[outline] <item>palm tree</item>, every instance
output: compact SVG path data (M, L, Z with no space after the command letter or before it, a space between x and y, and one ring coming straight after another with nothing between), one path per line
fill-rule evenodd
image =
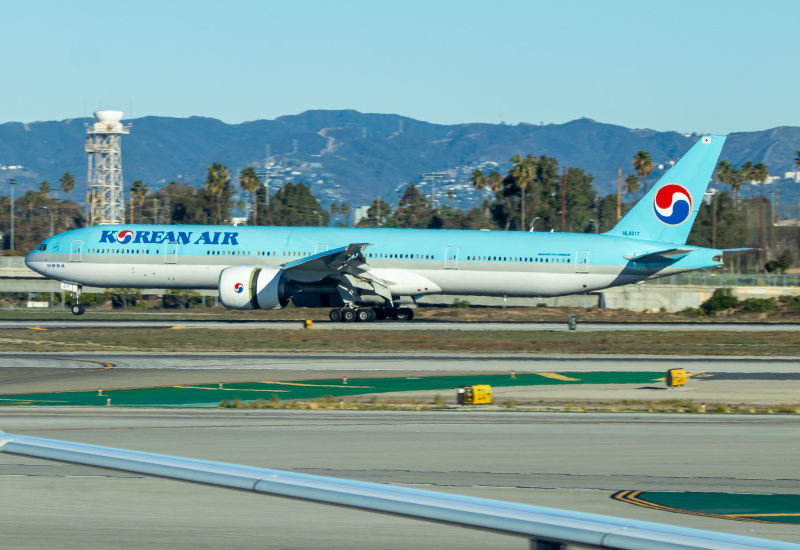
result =
M217 219L217 225L222 223L221 205L222 198L230 183L230 172L225 165L215 162L207 168L207 178L205 186L216 198L218 214Z
M763 186L769 177L769 170L767 166L763 163L756 163L753 167L751 172L754 180L760 183L760 191L763 198L764 195L764 190Z
M732 174L732 166L727 160L723 160L718 163L715 173L717 180L721 183L725 185L730 185L730 181Z
M51 189L50 183L46 181L42 181L39 186L39 192L44 200L48 200L50 195Z
M734 197L734 201L738 208L738 203L740 191L744 180L741 170L737 168L731 168L730 173L728 177L728 183L730 186Z
M650 154L644 150L640 150L633 158L633 166L640 178L643 180L644 192L646 194L648 190L646 179L648 175L652 173L655 168Z
M481 169L477 169L472 172L470 178L470 182L474 188L478 191L479 197L479 203L482 204L483 200L483 191L486 187L487 183L486 177Z
M253 225L257 225L257 206L256 191L260 185L260 181L253 167L247 167L240 172L239 183L243 190L252 194L253 214Z
M349 225L348 222L348 216L350 212L350 207L346 202L342 202L339 208L339 210L342 215L345 219L345 225Z
M525 202L526 189L529 183L535 179L535 169L533 163L536 160L530 155L524 159L519 155L515 155L511 160L515 165L510 172L520 189L521 201L520 205L521 223L520 230L526 231Z
M130 191L132 204L136 201L139 205L141 215L141 208L143 204L146 197L150 190L149 188L145 186L141 180L137 180L132 183L132 186ZM135 223L135 219L133 215L133 211L132 209L131 223Z
M75 186L75 178L71 173L67 172L68 173L64 173L60 179L60 186L63 191L67 194L67 199L69 202L69 197L71 192Z
M638 178L635 174L631 174L626 177L625 182L625 188L627 193L631 195L633 201L635 200L635 196L637 192L641 186Z
M746 161L748 162L743 163L740 169L741 174L743 181L747 181L749 187L751 198L754 198L753 179L754 179L753 168L754 164L750 161Z

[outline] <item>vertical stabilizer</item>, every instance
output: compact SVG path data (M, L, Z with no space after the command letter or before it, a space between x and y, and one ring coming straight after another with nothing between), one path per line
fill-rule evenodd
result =
M715 168L725 140L725 136L704 136L680 159L618 223L607 235L621 236L645 240L675 243L685 243L690 231Z

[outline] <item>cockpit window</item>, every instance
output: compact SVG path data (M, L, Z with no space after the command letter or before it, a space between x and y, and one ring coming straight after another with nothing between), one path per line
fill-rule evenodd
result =
M47 245L46 243L42 243L38 248L37 250L41 252L42 252L46 251L47 247Z

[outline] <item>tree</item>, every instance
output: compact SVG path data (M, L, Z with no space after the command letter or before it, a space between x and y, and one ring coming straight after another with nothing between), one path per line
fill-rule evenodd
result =
M743 181L747 181L748 183L751 198L755 197L753 186L753 182L754 178L753 169L754 165L751 161L747 161L741 165L740 170L741 175Z
M514 179L516 184L519 188L520 192L520 215L521 219L520 230L526 230L525 201L525 197L527 186L536 178L536 160L531 154L523 159L519 154L510 159L515 166L511 169L510 174Z
M320 204L315 196L310 192L310 188L302 182L295 184L288 182L272 196L269 204L266 208L268 217L272 225L281 226L327 226L330 215Z
M69 201L70 194L75 186L75 178L71 173L67 172L68 173L64 173L60 179L60 186L63 191L67 194L67 198Z
M48 200L50 198L49 196L51 191L51 187L48 181L42 181L39 186L39 192L42 197L44 200Z
M470 178L470 182L473 187L478 191L479 200L479 204L483 204L483 191L487 185L487 179L482 170L481 169L477 169L472 172ZM487 218L488 216L488 208L487 210Z
M210 191L216 199L217 205L217 215L216 224L223 224L223 218L221 210L223 199L230 199L230 172L225 165L216 162L208 167L205 188Z
M350 212L350 207L346 202L342 202L342 203L339 208L340 213L345 217L345 225L349 225L348 222L348 216Z
M741 170L737 168L731 168L728 177L729 184L733 195L735 204L738 206L740 192L743 181L743 176Z
M642 180L645 194L648 192L647 182L647 176L651 174L655 168L650 154L644 150L640 150L633 158L633 166L639 176Z
M631 195L632 202L635 202L635 197L637 192L641 186L638 177L634 174L629 174L624 181L625 185L625 189L627 193Z
M378 198L369 206L366 217L359 221L358 226L363 227L379 227L387 225L387 221L391 213L391 207L386 202L379 198Z
M763 186L769 177L769 170L767 166L763 163L758 163L753 165L751 173L754 180L760 184L760 188L761 196L764 197L764 190Z
M390 218L389 223L392 227L403 228L428 228L431 220L432 212L431 206L428 200L419 190L412 181L406 188L401 198L397 209Z
M150 190L141 180L135 180L132 184L130 192L131 198L132 203L138 203L140 207L140 215L141 213L141 208L144 202L144 201ZM135 223L135 219L133 215L132 216L131 223Z
M256 191L260 185L260 181L253 167L247 167L240 172L239 179L239 183L244 192L251 193L253 208L253 212L252 217L253 221L253 225L257 225L257 208Z

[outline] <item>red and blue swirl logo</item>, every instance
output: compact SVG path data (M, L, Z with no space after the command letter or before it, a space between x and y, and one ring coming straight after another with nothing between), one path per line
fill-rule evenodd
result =
M684 186L675 183L671 183L663 186L656 192L653 205L656 216L660 221L668 225L675 226L680 225L688 219L692 210L692 199L690 194Z
M116 238L117 242L121 244L128 244L134 237L135 233L131 230L122 230L117 233Z
M234 291L237 293L242 293L244 289L244 287L242 283L236 283L234 286Z

